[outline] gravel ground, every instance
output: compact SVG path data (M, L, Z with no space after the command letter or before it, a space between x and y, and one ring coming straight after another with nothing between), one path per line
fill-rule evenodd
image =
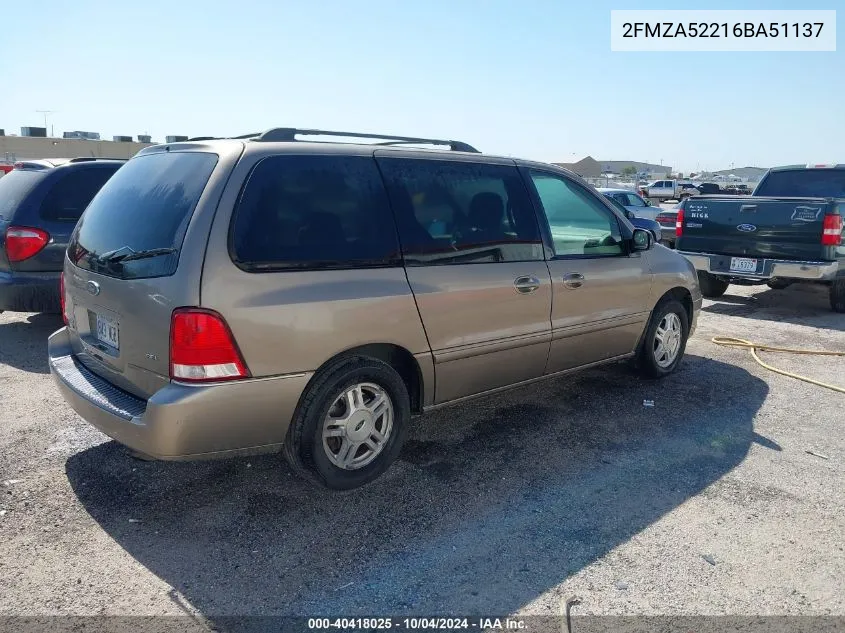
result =
M0 323L0 615L189 614L212 621L226 615L265 614L558 614L565 599L580 596L577 614L668 614L845 615L845 439L842 395L765 371L744 351L713 346L711 336L731 335L774 344L845 350L845 316L829 312L825 290L806 286L779 291L732 286L722 301L707 301L680 370L659 383L639 379L624 365L589 371L445 410L420 419L400 460L382 479L363 489L340 494L313 488L293 477L279 456L184 464L136 461L68 410L51 381L45 362L45 338L60 325L54 317L5 313ZM845 358L767 356L776 365L845 386Z

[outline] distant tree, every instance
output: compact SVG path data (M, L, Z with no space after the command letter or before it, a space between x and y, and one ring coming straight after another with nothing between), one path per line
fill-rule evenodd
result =
M637 175L637 171L636 167L632 165L628 165L621 170L621 175L628 177L634 177Z

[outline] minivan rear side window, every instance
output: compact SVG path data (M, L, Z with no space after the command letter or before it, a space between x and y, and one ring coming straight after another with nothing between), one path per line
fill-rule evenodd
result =
M76 223L87 206L96 194L115 172L118 166L96 166L80 169L70 170L59 178L53 185L43 199L40 209L40 215L42 219L55 222L69 222Z
M93 199L84 213L71 239L68 249L68 257L78 266L104 275L126 279L168 276L175 272L183 239L197 203L218 161L217 154L202 152L156 152L135 157L118 170Z
M253 169L243 189L234 214L230 234L230 254L236 265L250 273L297 269L378 267L401 265L395 225L376 163L371 156L280 155L262 159Z
M544 255L537 217L520 174L515 166L444 160L394 158L378 158L396 217L405 264L410 266L530 261L544 260Z

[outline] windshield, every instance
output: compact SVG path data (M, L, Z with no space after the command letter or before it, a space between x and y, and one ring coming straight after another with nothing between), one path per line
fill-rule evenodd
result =
M845 169L795 169L797 170L774 171L769 173L760 184L754 194L756 196L812 197L826 197L845 198Z
M84 213L68 248L69 257L77 266L102 274L126 279L172 275L176 270L180 247L195 207L219 158L215 154L195 152L162 152L137 157L131 160L114 175L92 201Z
M43 176L45 172L26 170L14 169L0 179L0 220L11 220L11 214L20 203L32 190Z

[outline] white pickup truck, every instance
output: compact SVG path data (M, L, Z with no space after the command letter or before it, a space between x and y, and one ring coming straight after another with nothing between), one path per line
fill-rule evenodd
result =
M675 180L657 180L641 188L641 195L646 198L660 201L673 200L681 200L700 193L692 183Z

